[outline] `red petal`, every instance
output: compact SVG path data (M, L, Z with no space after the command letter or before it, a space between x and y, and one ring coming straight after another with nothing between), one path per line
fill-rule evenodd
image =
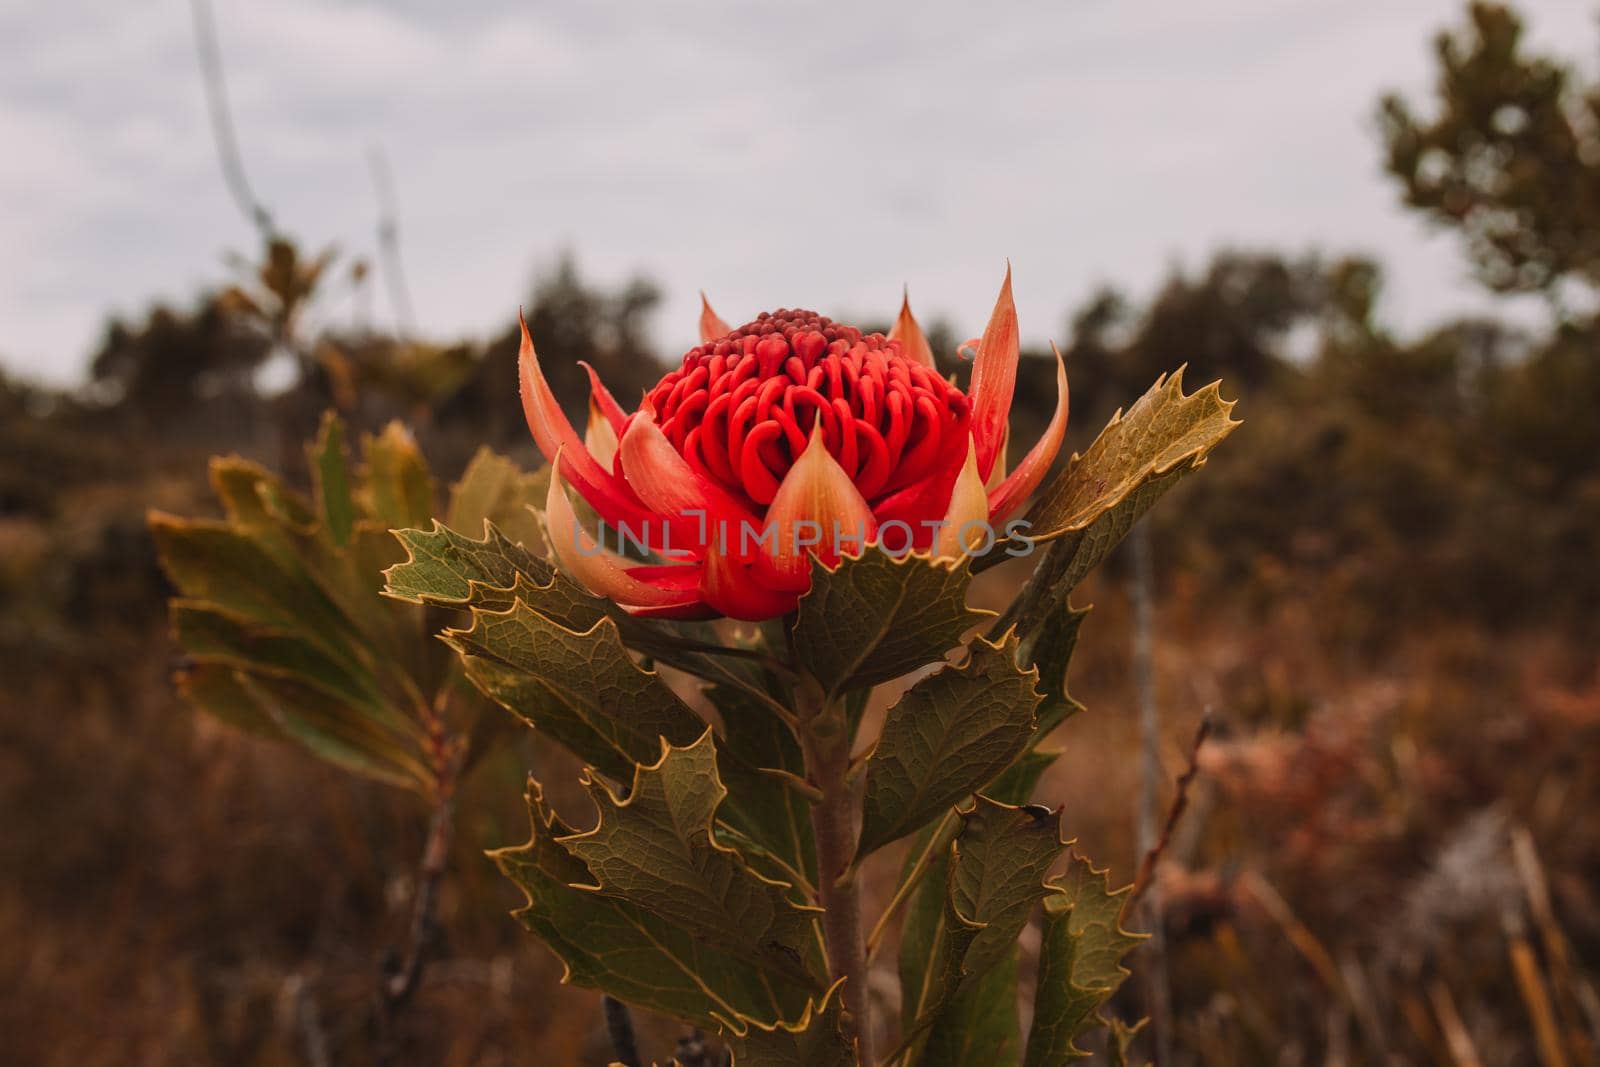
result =
M626 414L600 379L593 367L587 361L579 360L579 364L587 372L590 382L590 400L591 410L597 407L605 416L615 433L620 435L626 418Z
M600 547L577 520L558 466L553 470L546 501L546 533L553 550L562 567L590 591L626 607L667 607L695 601L693 589L698 580L700 568L695 566L630 568L617 555ZM662 571L683 572L667 574Z
M649 516L611 471L601 466L587 450L566 417L543 375L526 323L519 311L522 339L519 360L520 391L526 419L537 446L550 462L555 463L559 455L564 477L573 483L585 500L610 522L625 521L638 525Z
M820 423L813 430L807 447L791 466L767 510L762 534L771 534L759 547L755 568L770 584L788 590L804 590L810 586L810 555L815 554L830 566L838 561L840 548L857 553L876 538L878 524L865 498L828 451Z
M1007 476L1007 461L1011 428L1008 421L997 452L996 459L985 482L986 489L992 490L1002 483Z
M757 621L781 616L794 609L801 590L785 592L764 585L757 576L755 566L738 562L727 556L714 552L707 557L701 591L705 602L722 614L735 619Z
M931 347L909 308L908 289L903 295L902 307L895 323L888 336L888 340L899 340L902 345L902 353L913 362L932 368L936 367Z
M1011 474L989 494L990 519L992 523L1002 522L1034 491L1057 456L1067 427L1069 414L1069 387L1063 359L1053 345L1057 361L1058 404L1051 421L1040 438Z
M989 511L983 481L978 470L975 441L969 440L968 455L952 490L943 522L934 541L933 552L935 558L957 558L989 538L985 530L978 529L967 530L963 537L963 527L970 522L987 522Z
M721 339L731 332L731 327L718 316L711 307L702 290L702 309L699 320L699 331L702 344Z
M706 530L708 542L716 543L719 524L726 522L733 530L728 540L737 541L737 524L742 521L757 523L753 514L725 488L704 476L679 454L654 421L654 410L647 405L631 417L619 443L620 466L629 485L649 507L666 518L672 531L672 548L698 552L704 548L697 531Z
M1014 389L1019 353L1018 324L1012 293L1011 272L1009 263L1004 282L989 322L979 343L968 394L972 402L973 416L972 431L976 441L979 472L985 479L989 476L1002 443Z
M589 415L584 436L584 445L596 462L604 469L613 470L618 442L617 433L612 424L606 417L595 397L591 396L589 407Z

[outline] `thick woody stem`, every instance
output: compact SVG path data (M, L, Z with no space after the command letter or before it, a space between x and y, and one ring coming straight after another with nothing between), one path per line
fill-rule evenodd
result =
M808 777L821 793L821 799L810 807L819 868L819 895L823 911L822 922L831 979L843 978L842 1001L849 1033L856 1039L858 1063L875 1065L860 892L852 868L857 839L858 808L855 789L849 775L850 738L844 715L837 705L829 707L818 701L801 709L802 741Z

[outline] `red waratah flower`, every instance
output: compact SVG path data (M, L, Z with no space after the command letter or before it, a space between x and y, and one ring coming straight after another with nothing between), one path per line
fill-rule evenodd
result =
M832 567L840 555L877 542L893 554L913 550L949 558L979 547L1035 489L1060 448L1067 422L1069 385L1057 352L1058 407L1046 431L1013 472L1006 475L1004 451L1019 354L1017 324L1009 271L977 351L967 394L937 372L929 345L905 302L889 335L867 334L808 311L779 309L732 330L703 302L699 344L644 397L638 411L624 412L591 369L590 423L580 439L550 391L524 323L520 359L521 396L533 438L554 467L546 515L553 550L564 567L588 588L637 614L676 617L720 615L756 621L790 612L810 583L810 553ZM566 491L570 482L620 539L646 547L665 563L633 563L595 543L579 524Z

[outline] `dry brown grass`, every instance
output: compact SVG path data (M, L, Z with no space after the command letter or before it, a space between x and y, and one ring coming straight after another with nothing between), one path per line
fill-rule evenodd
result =
M1206 748L1192 806L1163 865L1179 1064L1364 1063L1445 1063L1464 1038L1484 1063L1539 1063L1525 980L1510 978L1513 947L1544 990L1556 1039L1582 1051L1600 935L1600 829L1600 685L1591 650L1575 646L1558 627L1497 636L1472 625L1438 626L1375 651L1351 640L1314 581L1278 577L1272 605L1223 597L1204 574L1174 577L1159 607L1158 673L1169 771L1176 774L1202 708L1216 709L1220 736ZM111 565L105 585L78 591L81 614L14 602L4 649L0 740L0 1023L10 1063L294 1065L372 1061L371 1005L382 952L401 938L424 815L406 798L196 719L172 694L164 623L133 575ZM602 1064L608 1056L595 995L559 985L560 965L506 916L519 898L480 853L526 834L519 793L530 766L552 782L572 782L571 764L525 739L491 758L471 782L441 913L447 942L402 1021L400 1062ZM1072 691L1090 707L1060 731L1063 758L1041 787L1087 855L1131 879L1138 742L1128 659L1129 610L1119 583L1100 576L1079 597L1097 603L1073 668ZM1525 826L1549 885L1549 915L1515 940L1505 919L1528 911L1507 835ZM640 1019L643 1046L665 1058L680 1030L667 1020ZM41 560L59 531L5 530L6 539ZM131 486L93 509L117 511L151 489ZM552 797L581 821L585 801L559 785ZM869 896L884 899L893 855L879 864ZM1142 997L1135 981L1117 1007L1134 1014Z

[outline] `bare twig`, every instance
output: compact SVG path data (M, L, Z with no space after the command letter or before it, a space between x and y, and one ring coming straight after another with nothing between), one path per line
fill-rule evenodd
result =
M223 66L214 17L208 0L192 0L191 4L197 52L211 125L225 184L239 209L265 239L274 238L276 231L271 215L254 193L246 176L229 107Z
M402 1006L414 993L437 933L435 913L439 888L447 866L454 801L447 797L439 803L432 815L415 893L406 955L399 969L387 976L384 986L385 999L393 1006Z
M453 791L446 782L430 818L427 836L413 894L412 911L404 955L387 962L380 982L378 999L379 1063L392 1063L395 1052L393 1037L394 1022L415 993L438 938L436 908L440 886L447 868L453 824Z
M1143 856L1135 877L1132 890L1124 904L1123 914L1126 918L1154 881L1156 868L1188 806L1189 789L1198 774L1198 755L1213 729L1213 716L1208 708L1197 728L1189 750L1186 768L1176 781L1174 798L1169 808L1159 837Z
M416 331L413 307L400 253L397 197L388 160L381 147L374 145L369 152L369 164L379 213L378 222L378 241L391 300L401 336L414 338Z

